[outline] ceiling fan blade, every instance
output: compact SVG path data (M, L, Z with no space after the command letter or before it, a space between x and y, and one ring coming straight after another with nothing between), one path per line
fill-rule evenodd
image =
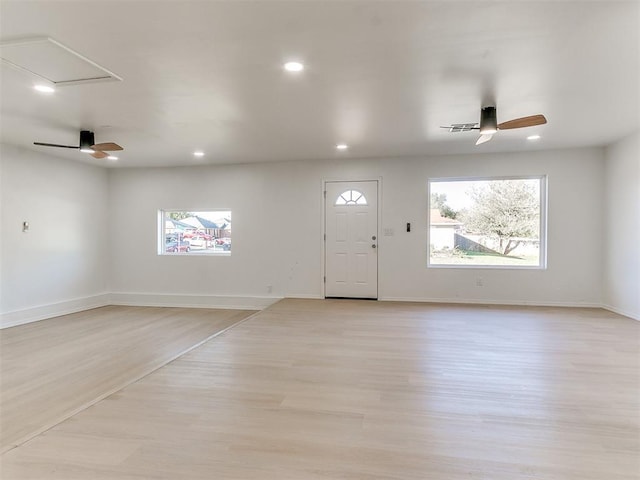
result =
M534 115L511 120L499 124L497 129L501 130L521 128L539 125L546 124L547 121L544 115L538 114L539 115Z
M101 159L106 157L109 155L101 151L94 151L96 152L89 154L93 157L97 159Z
M445 128L449 130L449 132L464 132L474 130L478 130L479 128L478 123L462 123L460 124L453 124L446 126L440 126L440 128Z
M34 145L44 146L53 147L65 148L74 149L78 149L81 147L77 146L73 146L56 144L46 143L38 142L34 142Z
M115 143L111 142L106 142L108 143L104 143L96 144L91 146L92 149L98 151L120 151L124 148Z
M494 134L482 134L478 139L476 143L476 145L479 145L487 142L492 139L493 135Z

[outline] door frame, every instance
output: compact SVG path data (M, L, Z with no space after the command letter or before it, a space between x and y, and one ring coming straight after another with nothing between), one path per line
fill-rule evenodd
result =
M380 300L380 262L381 240L380 232L382 221L381 207L382 203L382 177L352 177L348 178L340 177L324 177L321 182L321 188L320 192L321 200L321 230L322 234L321 239L321 275L319 279L322 293L321 298L326 298L326 239L326 200L325 195L327 183L346 182L369 182L373 181L377 182L377 231L376 235L377 239L377 252L378 258L376 272L377 296L376 300Z

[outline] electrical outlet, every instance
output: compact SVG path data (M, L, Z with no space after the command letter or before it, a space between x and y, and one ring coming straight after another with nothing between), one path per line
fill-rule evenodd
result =
M482 287L483 285L483 279L479 277L476 280L476 286L478 287Z

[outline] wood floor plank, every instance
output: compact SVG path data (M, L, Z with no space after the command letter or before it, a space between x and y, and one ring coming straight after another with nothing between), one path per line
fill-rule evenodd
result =
M2 455L2 478L39 480L130 479L349 479L634 480L640 477L640 323L599 309L493 307L334 300L289 300L280 302L19 447Z
M109 394L129 384L163 365L191 347L254 313L246 310L228 310L111 306L0 330L0 452L10 449Z

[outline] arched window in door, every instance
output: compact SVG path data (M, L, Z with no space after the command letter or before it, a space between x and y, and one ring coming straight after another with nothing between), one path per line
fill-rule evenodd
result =
M364 195L360 192L356 190L347 190L339 195L335 202L335 206L347 205L345 206L356 205L367 205L367 201Z

